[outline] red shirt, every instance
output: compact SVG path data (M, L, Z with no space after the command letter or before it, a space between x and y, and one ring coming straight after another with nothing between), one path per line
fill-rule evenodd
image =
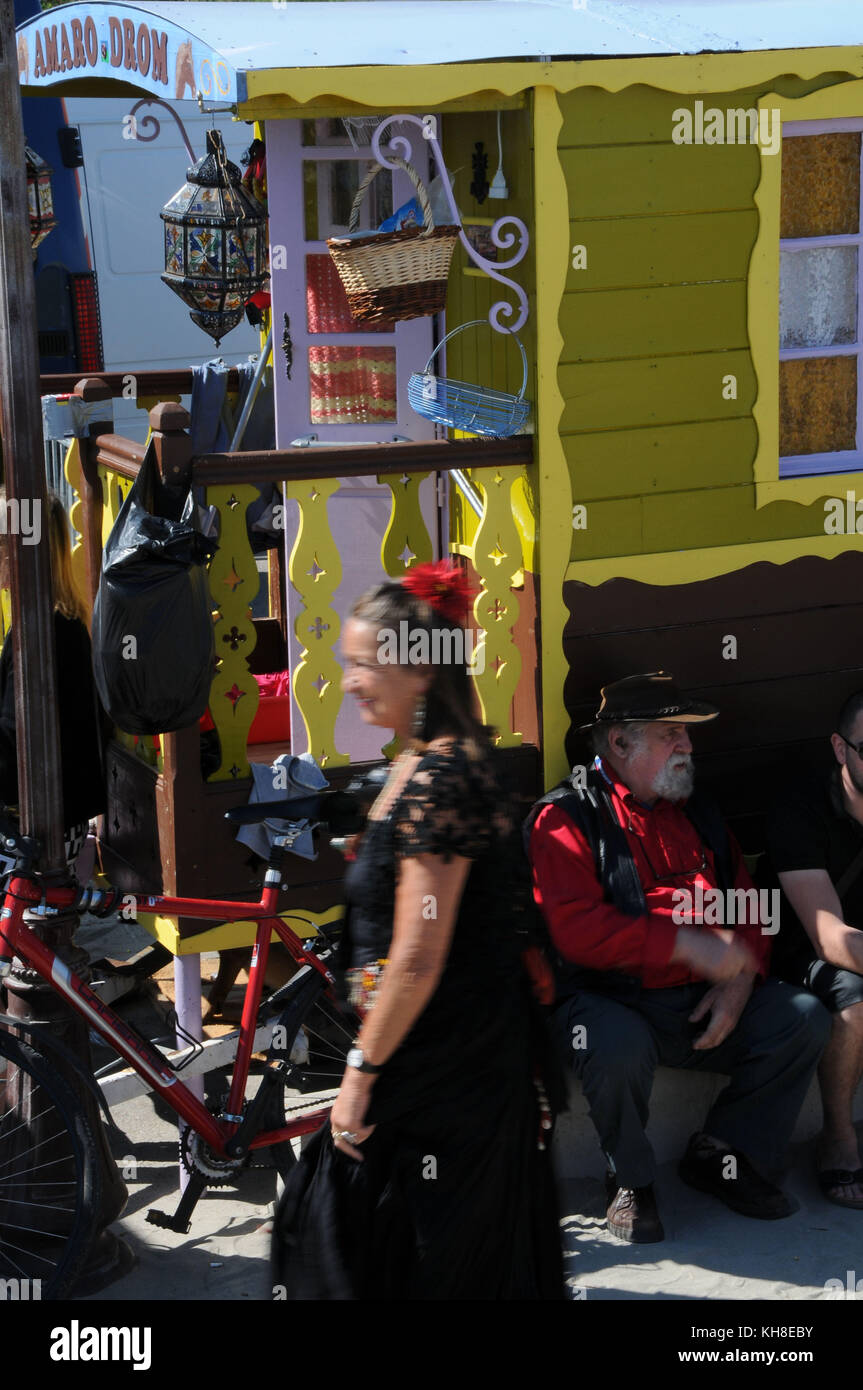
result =
M607 779L615 814L625 833L644 892L649 913L634 918L606 901L588 841L569 816L553 804L543 808L533 827L530 844L535 899L545 918L556 950L568 961L596 971L616 971L640 977L646 988L664 988L701 980L684 961L670 962L680 924L705 929L699 915L690 922L681 921L682 889L692 894L693 909L703 901L700 894L719 887L713 856L680 805L660 798L651 808L646 806L598 760L597 764ZM755 912L753 925L736 925L759 965L759 973L766 976L770 953L770 936L763 933ZM729 835L734 887L743 890L754 888L736 841ZM717 925L731 921L726 915Z

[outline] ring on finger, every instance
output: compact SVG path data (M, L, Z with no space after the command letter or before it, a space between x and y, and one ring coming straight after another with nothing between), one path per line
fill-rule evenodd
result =
M358 1139L356 1134L347 1130L341 1131L332 1130L333 1140L344 1139L353 1144L357 1143Z

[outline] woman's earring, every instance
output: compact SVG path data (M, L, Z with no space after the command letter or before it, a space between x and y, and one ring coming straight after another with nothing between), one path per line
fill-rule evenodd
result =
M426 698L424 693L421 693L415 706L412 724L412 736L417 739L421 738L425 727L426 715Z

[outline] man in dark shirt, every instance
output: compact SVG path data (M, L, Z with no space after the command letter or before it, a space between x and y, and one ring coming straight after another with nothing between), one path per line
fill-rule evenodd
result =
M604 688L593 728L596 763L578 805L542 804L529 832L535 896L558 954L558 1000L552 1023L562 1050L580 1077L610 1170L608 1177L608 1230L628 1241L650 1242L664 1239L653 1191L655 1160L645 1130L656 1065L718 1071L730 1077L678 1168L682 1179L745 1215L769 1219L790 1215L795 1207L764 1174L779 1165L829 1031L829 1017L814 997L775 979L766 980L772 926L717 810L694 791L689 727L719 713L675 688L669 675L661 672L621 680Z
M840 1205L863 1209L863 1163L852 1117L853 1099L863 1073L863 755L863 690L852 695L841 708L831 740L836 763L828 778L806 777L782 798L768 822L768 854L784 894L781 930L777 939L776 968L787 980L809 987L832 1014L832 1032L818 1068L824 1119L817 1152L819 1184L826 1198Z

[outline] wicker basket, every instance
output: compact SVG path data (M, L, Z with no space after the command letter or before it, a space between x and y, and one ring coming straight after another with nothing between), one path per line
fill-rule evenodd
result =
M529 404L524 398L528 372L527 357L520 339L512 334L520 350L523 367L522 385L517 395L474 385L430 373L434 358L448 340L471 326L488 325L488 320L474 320L451 331L432 353L423 372L411 374L408 385L408 401L416 413L438 424L479 435L502 438L514 435L524 424L529 411Z
M461 228L453 225L434 225L427 193L415 170L404 161L397 159L392 162L404 170L414 185L423 213L424 225L386 233L372 232L360 237L328 239L327 246L343 283L353 319L358 322L399 321L432 314L444 309L451 258ZM367 188L383 167L372 164L359 187L352 206L349 229L352 233L358 226L360 209Z

